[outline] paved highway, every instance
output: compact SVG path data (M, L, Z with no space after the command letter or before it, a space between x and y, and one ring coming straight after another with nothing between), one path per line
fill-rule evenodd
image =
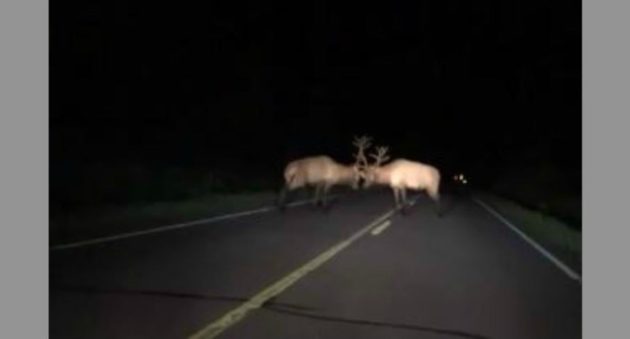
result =
M421 195L406 215L394 212L391 192L384 190L339 195L326 213L309 205L295 206L282 213L276 210L247 214L170 230L50 251L50 338L254 338L537 338L581 338L581 284L475 201L463 196L445 195L446 215L439 219L430 200Z

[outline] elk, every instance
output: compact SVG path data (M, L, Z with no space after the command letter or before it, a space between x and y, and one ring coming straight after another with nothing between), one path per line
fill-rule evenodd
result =
M370 139L366 135L357 139L356 135L352 144L358 148L357 154L354 153L355 163L350 165L340 164L329 156L325 155L320 155L307 157L291 161L286 166L284 170L284 185L280 192L277 203L282 211L285 206L285 202L287 193L294 190L307 187L315 187L314 205L324 207L326 206L326 197L330 189L336 185L350 185L354 190L359 189L359 182L361 178L360 169L368 164L364 153L366 148L370 148L371 143Z
M384 165L383 163L389 160L388 151L388 147L377 147L377 153L371 153L370 156L374 159L374 163L363 167L361 173L364 180L364 190L370 187L374 184L389 186L393 191L396 206L404 215L407 204L406 190L425 191L436 204L437 214L441 217L439 189L440 181L440 173L438 169L430 165L419 162L401 158L396 159Z

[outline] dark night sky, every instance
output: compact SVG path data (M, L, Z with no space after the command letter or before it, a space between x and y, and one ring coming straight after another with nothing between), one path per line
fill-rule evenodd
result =
M125 161L208 165L229 160L239 164L275 167L296 156L327 152L342 161L350 161L352 134L368 133L391 147L392 156L404 156L438 164L448 170L502 165L532 156L579 168L581 161L581 3L577 1L395 1L355 5L331 1L301 1L291 7L265 2L250 3L234 1L157 4L112 0L99 2L53 2L51 8L51 165L95 161Z

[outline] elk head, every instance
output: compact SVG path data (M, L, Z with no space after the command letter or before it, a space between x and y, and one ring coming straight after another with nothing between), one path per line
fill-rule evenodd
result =
M355 135L354 139L353 144L357 149L357 153L353 154L355 161L353 168L354 174L353 178L353 182L352 189L358 189L360 181L364 176L365 169L369 166L367 159L365 155L365 150L371 146L371 138L367 136L356 137Z
M390 159L389 155L387 153L389 148L384 146L376 147L376 153L371 153L370 155L375 161L371 164L367 165L362 173L362 176L364 180L363 188L369 188L376 180L377 171L381 165L385 162Z

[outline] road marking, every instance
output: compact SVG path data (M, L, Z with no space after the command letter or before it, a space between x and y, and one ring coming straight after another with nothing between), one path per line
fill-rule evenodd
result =
M564 272L571 278L581 283L581 279L580 275L575 272L543 247L511 223L505 218L495 210L482 201L477 198L473 198L473 200L486 209L490 213L493 215L521 237L544 256L557 266L558 268Z
M253 310L260 308L265 302L278 295L302 278L322 265L368 232L374 227L378 225L395 213L395 210L390 210L346 239L330 248L302 266L261 291L246 302L232 310L189 337L190 339L211 338L215 338L227 329L246 317L247 313Z
M388 227L391 225L391 221L390 220L386 220L385 222L378 226L374 228L371 232L372 235L375 236L379 235L381 233Z
M55 251L68 249L92 245L107 242L134 237L184 228L202 224L206 224L239 217L267 212L277 209L275 206L268 206L262 208L228 214L176 224L158 227L146 230L125 233L109 236L96 238L72 243L57 245L50 247L50 251ZM293 207L306 204L311 203L312 199L289 203L287 207ZM329 197L332 199L336 197L336 195Z

